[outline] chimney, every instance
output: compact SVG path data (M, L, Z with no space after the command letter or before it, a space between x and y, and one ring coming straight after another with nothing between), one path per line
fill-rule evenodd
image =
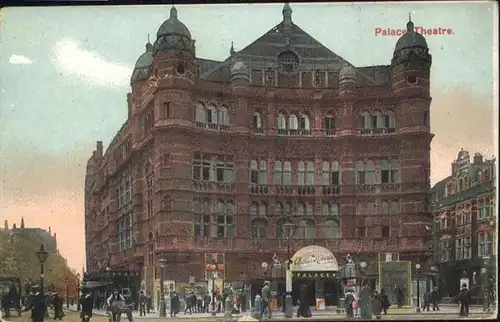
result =
M8 221L6 219L4 222L4 227L5 231L8 231L9 229L8 225Z
M49 231L48 231L51 236L51 227L49 225Z
M479 153L475 153L473 160L473 163L476 164L483 164L483 156Z
M23 229L25 228L24 219L24 218L23 216L21 220L21 224L20 228Z
M103 145L102 141L97 141L97 145L96 149L97 155L98 157L102 157L103 155Z
M17 229L16 223L15 225L14 223L12 229L15 229L13 230Z
M128 117L129 121L131 119L132 109L132 93L127 93L127 99L128 113Z

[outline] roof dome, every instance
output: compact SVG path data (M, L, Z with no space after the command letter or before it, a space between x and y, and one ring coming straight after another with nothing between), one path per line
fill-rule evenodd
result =
M157 32L157 38L168 35L177 35L186 37L191 39L191 35L189 30L182 22L178 20L177 13L177 9L173 6L170 11L170 16L160 27Z
M414 26L413 21L412 23L411 20L407 23L407 31L404 35L400 37L396 44L395 51L399 51L403 49L417 47L428 48L428 46L425 38L420 34L414 31L413 26Z
M153 46L149 41L146 45L146 51L140 56L136 62L131 78L131 82L142 78L146 78L148 76L150 67L152 66L153 60Z
M339 79L354 78L356 78L356 72L355 68L351 65L346 63L346 64L341 70L339 75Z
M247 72L247 68L245 64L243 62L239 61L238 61L232 66L231 71L232 74L238 73L242 73L242 72L246 73Z

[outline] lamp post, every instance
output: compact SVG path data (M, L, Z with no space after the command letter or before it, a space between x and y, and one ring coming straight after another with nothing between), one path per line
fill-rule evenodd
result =
M65 281L66 293L66 307L69 308L69 279L67 276Z
M166 312L164 294L164 269L166 265L166 260L165 258L159 258L160 266L160 307L159 317L164 317L166 316Z
M293 309L292 294L291 296L292 290L292 280L291 263L290 248L291 244L291 240L295 232L295 226L290 222L286 222L283 226L284 233L287 240L287 262L286 283L285 314L285 318L293 318Z
M487 312L489 309L489 303L488 284L488 280L487 267L489 263L490 257L488 256L484 256L486 257L483 257L484 266L485 267L481 268L482 280L483 303L483 312Z
M421 309L420 308L420 275L419 271L421 267L421 266L418 262L415 266L417 275L417 297L416 312L419 313L420 313Z
M215 281L217 277L217 273L218 269L217 263L215 263L215 269L212 273L212 309L211 314L212 316L216 316L216 294L215 285Z
M112 288L111 273L111 268L108 266L107 265L105 269L106 273L106 277L108 284L108 294L105 296L109 296L112 292Z
M40 266L40 293L43 295L45 295L44 290L44 263L48 257L49 253L45 251L44 245L42 243L39 250L37 253L36 253L39 260Z
M80 311L80 274L78 273L76 274L77 284L77 311Z
M360 286L362 287L364 282L365 274L365 268L367 267L367 263L365 261L361 261L363 262L360 262L361 271L360 272L361 277Z

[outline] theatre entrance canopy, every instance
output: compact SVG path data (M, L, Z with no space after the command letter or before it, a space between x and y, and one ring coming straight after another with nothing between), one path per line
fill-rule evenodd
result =
M294 278L328 279L335 278L338 273L339 269L337 260L330 250L320 246L312 245L301 248L292 256L290 268Z

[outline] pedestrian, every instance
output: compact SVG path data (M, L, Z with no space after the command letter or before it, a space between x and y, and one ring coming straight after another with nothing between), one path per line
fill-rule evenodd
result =
M430 291L426 291L423 296L424 303L422 309L423 311L427 310L428 312L430 309L430 305L432 301L432 292Z
M398 287L396 291L396 299L398 307L398 308L402 308L403 306L404 301L405 297L403 291Z
M211 301L211 298L209 294L207 292L203 298L203 311L204 313L208 313L209 311L209 305Z
M349 289L348 289L345 295L345 306L346 318L350 318L354 317L354 311L356 307L356 299L355 290L351 288Z
M171 295L170 302L170 317L175 317L179 311L180 301L176 291L173 291Z
M307 294L307 285L303 284L301 287L300 291L299 300L299 306L297 312L297 317L303 317L307 318L312 316L312 315L309 304Z
M261 290L261 305L260 316L262 317L267 310L268 316L270 320L272 317L271 303L272 297L270 287L270 283L269 281L265 281L263 286Z
M146 316L146 310L147 298L145 294L144 295L144 291L140 291L139 304L140 317L141 316Z
M54 309L54 319L57 320L57 319L62 320L63 316L64 318L63 305L63 301L61 296L56 292L52 298L52 305Z
M387 294L383 288L380 293L381 306L385 316L386 314L387 316L387 311L390 306L390 303L389 298Z
M44 294L41 293L39 287L34 285L33 290L34 295L29 305L23 310L26 311L31 310L31 318L32 322L44 322L45 317L47 310L47 305Z
M146 299L146 310L147 314L151 314L150 313L152 306L152 300L151 293L148 293Z
M461 316L468 317L469 313L469 307L471 298L469 290L467 287L467 284L464 283L458 297L460 304L460 311L459 315Z
M92 317L93 305L93 301L91 293L89 289L83 287L82 291L83 295L80 299L81 311L80 315L82 322L89 322L91 317Z
M376 317L376 319L380 319L381 318L382 304L381 295L376 289L373 293L372 298L372 315L373 313Z
M367 281L364 281L365 284L361 289L359 293L359 302L360 314L362 319L372 319L372 299L373 291L371 287L369 286Z
M437 287L434 287L431 293L431 300L433 308L433 311L438 311L440 310L438 305L440 298L439 293L437 289Z
M115 289L112 295L109 296L106 302L107 302L107 306L108 308L111 312L112 321L116 321L118 313L119 314L119 309L116 308L116 306L117 302L122 301L120 302L125 302L125 298L120 294L118 289Z

